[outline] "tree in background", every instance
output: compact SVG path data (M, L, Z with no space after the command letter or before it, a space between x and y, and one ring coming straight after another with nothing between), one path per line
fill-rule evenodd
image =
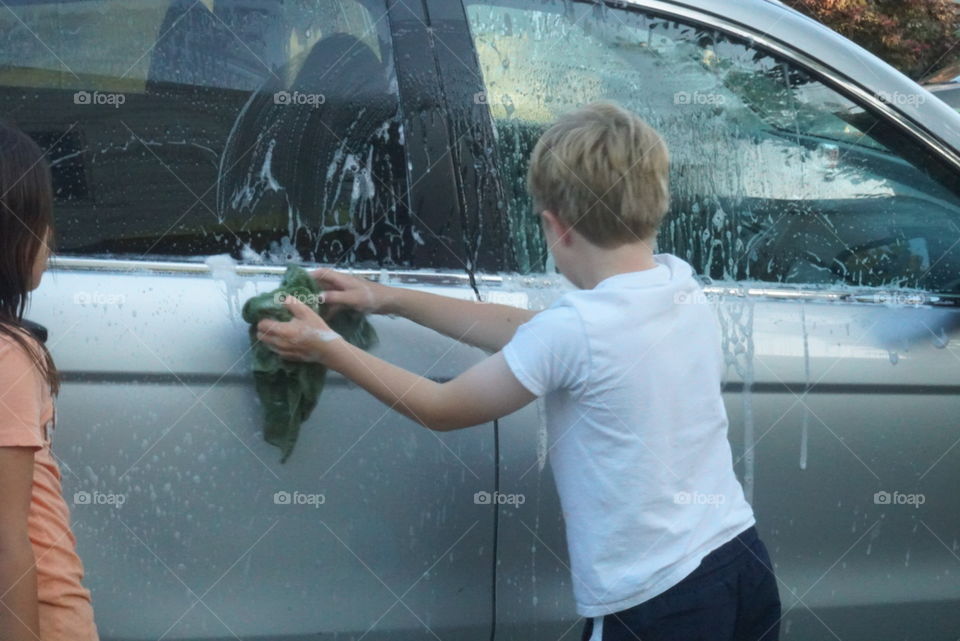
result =
M960 5L954 0L784 0L787 4L823 23L868 50L913 78L918 79L960 59Z

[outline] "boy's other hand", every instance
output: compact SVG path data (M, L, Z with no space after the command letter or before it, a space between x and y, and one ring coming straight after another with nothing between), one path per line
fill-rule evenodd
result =
M345 307L355 309L364 313L371 313L375 314L388 313L387 306L392 297L390 292L393 288L345 273L321 267L310 274L324 291L323 296L324 303L330 306L331 316L335 315L340 309Z

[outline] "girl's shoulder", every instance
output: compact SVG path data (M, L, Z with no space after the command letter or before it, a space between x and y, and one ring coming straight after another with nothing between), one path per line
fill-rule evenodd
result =
M39 344L29 335L21 342L18 334L11 335L0 331L0 402L0 447L25 447L40 451L48 443L44 426L54 417L49 391L35 361L28 350L34 349Z
M28 350L41 350L40 345L32 334L21 328L10 327L9 332L16 332L23 340L18 340L6 331L0 330L0 363L2 367L9 367L13 366L35 368L35 361Z

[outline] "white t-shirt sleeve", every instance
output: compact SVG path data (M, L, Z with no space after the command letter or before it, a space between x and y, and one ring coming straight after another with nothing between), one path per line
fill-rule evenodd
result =
M587 341L581 320L576 310L568 306L558 306L545 309L517 328L514 336L502 350L505 360L515 376L530 392L539 397L558 389L570 389L585 379L589 362Z

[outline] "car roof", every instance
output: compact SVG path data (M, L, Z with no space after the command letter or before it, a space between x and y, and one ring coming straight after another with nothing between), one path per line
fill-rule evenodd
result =
M767 39L800 51L809 58L841 75L873 96L906 95L922 95L928 99L900 101L891 107L923 129L960 151L960 114L930 94L918 84L871 53L813 19L776 0L626 0L627 4L651 9L705 15L743 28Z

